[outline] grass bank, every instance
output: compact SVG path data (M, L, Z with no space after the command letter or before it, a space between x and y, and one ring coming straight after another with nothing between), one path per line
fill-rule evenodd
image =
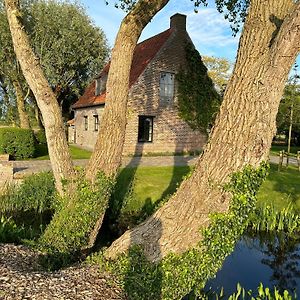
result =
M89 159L91 155L91 152L77 147L73 145L69 145L69 148L71 153L72 159ZM48 150L47 145L42 144L38 144L36 150L35 154L35 158L31 158L34 160L49 160Z

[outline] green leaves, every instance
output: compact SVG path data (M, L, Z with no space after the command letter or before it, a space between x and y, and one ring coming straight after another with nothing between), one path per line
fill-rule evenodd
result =
M31 1L21 0L22 15L26 30L30 38L31 45L41 64L46 77L54 91L61 105L63 104L64 111L69 111L69 107L78 97L92 78L101 70L108 56L109 51L106 38L102 30L94 25L92 21L83 8L79 4L66 1L57 1L53 0L47 1ZM4 78L9 89L13 91L11 84L13 80L17 78L27 88L26 84L14 53L10 32L3 6L0 10L0 82L2 86L1 76ZM15 95L10 95L13 99Z
M207 73L207 69L202 62L201 57L197 50L190 43L186 47L187 68L185 70L181 70L176 76L178 84L178 104L179 116L189 124L194 129L199 130L205 133L208 128L214 121L215 116L219 109L220 101L220 97L216 91L213 83Z

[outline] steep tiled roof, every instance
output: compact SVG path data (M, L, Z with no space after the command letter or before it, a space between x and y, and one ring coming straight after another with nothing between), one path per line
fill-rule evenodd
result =
M142 42L137 45L134 52L131 70L130 75L130 80L129 85L130 87L137 81L138 77L142 74L146 67L148 65L171 35L172 30L169 29ZM104 93L98 96L95 96L95 79L87 88L84 93L79 99L73 106L73 108L77 108L86 107L104 104L106 94ZM110 65L109 62L104 68L99 75L99 77L103 75L108 73Z

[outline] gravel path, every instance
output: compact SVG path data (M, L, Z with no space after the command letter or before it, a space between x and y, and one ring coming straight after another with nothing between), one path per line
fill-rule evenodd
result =
M79 265L55 272L43 272L37 261L39 254L23 246L16 246L12 244L0 244L0 299L7 300L32 299L37 300L71 300L75 299L104 300L125 300L125 298L120 290L116 285L111 277L101 274L98 270L96 266Z

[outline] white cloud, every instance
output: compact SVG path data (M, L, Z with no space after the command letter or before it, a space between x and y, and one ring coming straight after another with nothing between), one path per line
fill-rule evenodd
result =
M239 37L233 37L231 31L229 22L224 19L222 15L212 8L201 8L198 13L188 13L188 21L187 28L190 35L197 48L202 49L206 49L207 55L223 56L227 56L228 52L236 52L237 47L238 43Z

